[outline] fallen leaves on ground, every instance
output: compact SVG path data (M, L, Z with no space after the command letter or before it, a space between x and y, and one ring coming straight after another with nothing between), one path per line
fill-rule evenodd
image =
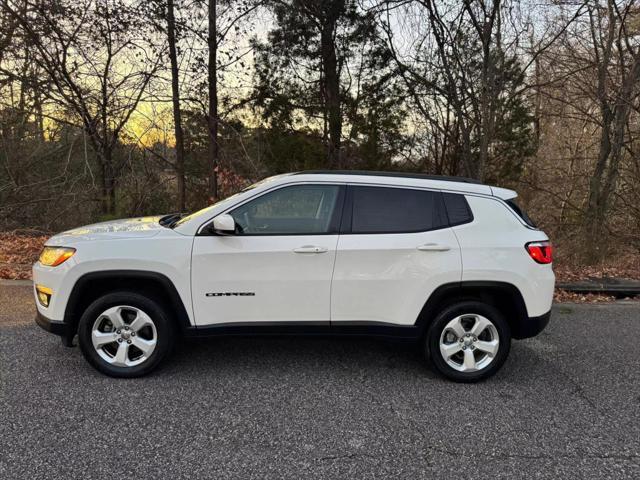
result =
M569 265L565 264L561 261L554 263L554 270L556 277L556 282L575 282L585 280L592 278L596 279L603 278L620 278L640 280L640 254L628 253L617 258L609 259L607 263L590 266L578 265ZM616 297L603 294L579 293L569 292L564 290L556 289L554 296L554 302L591 303L603 303L615 301ZM640 297L634 297L635 300L640 300Z
M554 302L559 303L602 303L611 302L616 300L615 296L603 295L604 294L579 293L569 292L564 290L556 289L554 293Z
M561 260L553 264L557 282L571 282L589 279L590 278L623 278L640 280L640 254L636 253L628 253L612 259L608 259L607 263L590 266L578 265L570 265L564 264Z
M5 279L31 279L31 266L36 262L46 240L48 236L35 233L3 232L0 235L0 278Z

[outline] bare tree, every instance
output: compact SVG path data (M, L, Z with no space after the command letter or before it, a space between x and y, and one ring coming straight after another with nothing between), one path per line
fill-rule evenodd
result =
M208 52L208 117L207 115L209 134L208 150L209 164L209 190L212 203L218 199L218 184L217 173L219 161L219 123L218 100L218 59L217 57L219 45L217 21L218 22L217 0L209 0L208 5L208 34L207 38Z
M143 41L145 32L137 16L136 5L118 0L85 0L81 2L50 2L28 1L26 9L17 9L13 1L2 2L2 10L18 24L33 46L35 53L33 60L45 72L53 88L45 94L58 107L55 114L62 122L77 119L89 138L100 166L102 210L104 214L114 214L116 207L116 183L121 164L114 156L122 132L140 103L159 64L160 56L153 45ZM130 31L137 31L137 36L132 36Z
M527 39L525 33L533 28L527 16L520 11L521 3L508 0L465 0L459 3L439 2L432 0L388 0L376 7L396 63L423 124L428 130L432 147L431 168L440 169L447 163L449 173L461 173L474 178L485 179L491 155L495 155L501 132L513 125L518 112L525 113L527 101L526 92L535 82L529 82L527 71L541 53L550 47L582 10L577 4L574 16L554 27L546 27L542 38L538 40L530 39L529 45L525 45ZM521 130L530 120L521 114L519 121ZM495 170L502 168L497 164L490 176L495 177Z
M640 79L640 46L632 38L632 33L637 36L639 32L631 30L630 19L639 15L640 9L633 1L619 2L608 0L604 6L598 0L589 5L589 30L592 42L590 59L596 74L594 97L599 109L600 137L599 150L594 170L589 182L589 190L586 219L586 226L594 247L589 252L589 260L595 260L599 255L596 239L601 238L607 223L606 218L618 180L620 164L628 139L627 130L630 115L638 99Z
M322 89L325 101L328 126L328 161L330 166L334 168L342 168L341 152L342 120L340 84L340 65L338 65L336 39L338 23L345 9L345 4L344 0L317 3L309 2L304 6L316 20L320 27L320 47L322 63Z
M221 119L219 91L221 72L241 61L246 52L241 52L234 55L226 51L227 62L221 65L219 52L224 48L232 34L240 31L240 24L257 10L265 2L261 0L207 0L207 17L208 21L206 39L208 52L207 71L207 84L208 104L206 113L209 135L208 149L209 175L209 193L211 202L216 201L219 195L218 174L220 159L220 142L219 135Z
M174 125L176 159L175 164L178 192L178 210L182 212L186 210L185 167L185 162L184 135L182 125L181 112L179 75L176 32L175 7L174 0L167 0L167 39L169 52L171 76L172 102Z

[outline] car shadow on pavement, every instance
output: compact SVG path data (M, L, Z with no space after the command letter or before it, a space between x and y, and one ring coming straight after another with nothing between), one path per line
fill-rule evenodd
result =
M356 378L363 375L383 378L392 375L399 381L417 379L450 382L440 377L425 359L420 345L415 342L404 342L385 339L330 337L224 337L181 341L165 364L155 375L161 377L165 375L183 375L187 372L191 378L202 378L214 375L293 375L305 376L310 374L328 377L339 372L341 376ZM535 349L522 342L513 342L512 354L496 377L496 381L522 382L522 373L541 366L542 359Z
M159 369L145 378L145 382L155 383L178 377L195 381L219 378L307 378L311 377L328 379L338 377L346 382L359 381L363 378L383 380L393 378L395 382L412 382L417 379L438 382L452 383L438 376L425 359L418 343L393 340L357 337L264 337L226 337L199 339L186 339L178 341L175 349ZM109 381L106 377L92 369L82 356L75 339L75 348L64 347L58 338L41 331L33 324L5 325L1 329L3 341L12 342L11 337L18 339L31 338L42 345L46 357L45 370L55 365L52 375L67 378L76 378L84 373ZM490 382L522 383L533 376L555 370L549 358L543 358L539 347L528 340L512 342L512 353L504 366ZM19 363L12 365L10 361L4 368L25 368Z
M261 369L289 371L298 370L329 371L338 368L357 371L382 368L389 370L401 369L425 375L425 362L419 347L416 343L362 338L293 337L248 337L230 337L189 340L180 341L171 358L163 370L186 368L192 372L196 370L207 376L212 371L228 369Z

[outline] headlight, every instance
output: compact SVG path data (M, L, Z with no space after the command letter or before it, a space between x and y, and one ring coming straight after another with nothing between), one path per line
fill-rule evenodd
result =
M76 250L74 248L66 247L44 247L44 248L40 255L39 260L40 263L45 266L57 266L61 264L74 255Z

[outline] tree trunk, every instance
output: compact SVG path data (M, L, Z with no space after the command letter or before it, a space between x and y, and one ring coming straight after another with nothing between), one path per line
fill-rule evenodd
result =
M598 261L605 252L599 250L598 245L606 243L600 241L606 232L607 216L612 197L615 191L619 172L619 164L622 157L625 143L625 130L628 124L636 87L640 79L640 51L633 53L633 47L629 47L633 60L628 69L622 68L620 72L620 80L614 102L612 96L611 73L613 50L617 35L622 35L625 30L618 27L615 3L610 0L608 4L608 30L605 38L599 30L599 24L591 17L592 38L603 38L603 43L599 48L601 53L598 59L596 97L600 105L601 123L600 145L596 165L590 179L587 206L584 222L584 229L588 239L585 260L590 263ZM621 38L617 38L618 49L622 44Z
M483 181L485 167L488 161L490 140L491 140L490 121L490 104L489 71L489 66L484 64L481 82L480 114L478 130L480 141L478 157L477 162L474 162L472 172L470 172L472 178Z
M102 167L102 190L101 209L103 215L112 216L115 214L116 208L116 198L114 173L112 163L112 154L111 150L107 148L100 153L100 163Z
M38 134L38 138L41 143L44 143L46 139L45 140L44 118L42 106L42 99L41 94L39 88L34 89L34 101L36 120Z
M623 82L612 109L609 103L605 88L599 89L599 93L601 101L602 125L599 154L595 169L590 179L587 211L585 220L586 232L592 240L601 238L605 232L606 222L606 215L610 206L612 196L616 188L620 161L622 157L625 140L625 129L629 121L635 86L640 80L640 54L634 61ZM595 245L587 249L587 261L592 262L597 261L603 252L598 251ZM602 83L607 82L606 75L602 75ZM600 243L591 240L590 244Z
M167 26L169 53L171 68L172 101L174 122L175 148L176 159L175 162L175 168L177 180L178 196L177 209L181 212L186 211L185 198L185 179L184 156L184 138L181 119L180 102L179 77L176 43L175 21L174 8L174 0L167 0Z
M208 78L209 94L208 117L209 139L208 149L209 165L209 190L210 200L212 203L218 200L218 182L217 173L219 162L219 154L218 131L219 127L218 108L217 75L217 21L216 0L209 0L208 17L208 47L209 51L208 62Z
M330 168L342 168L341 147L342 120L341 111L340 89L338 69L335 45L335 32L336 22L341 8L337 5L331 9L323 25L321 33L321 44L322 70L324 74L324 92L325 108L328 119L328 134L327 157Z
M461 163L465 173L465 176L472 178L476 178L477 174L476 168L477 166L472 150L471 139L471 127L469 127L459 110L455 110L458 116L458 121L460 124L460 145L459 145L461 161L457 163Z

